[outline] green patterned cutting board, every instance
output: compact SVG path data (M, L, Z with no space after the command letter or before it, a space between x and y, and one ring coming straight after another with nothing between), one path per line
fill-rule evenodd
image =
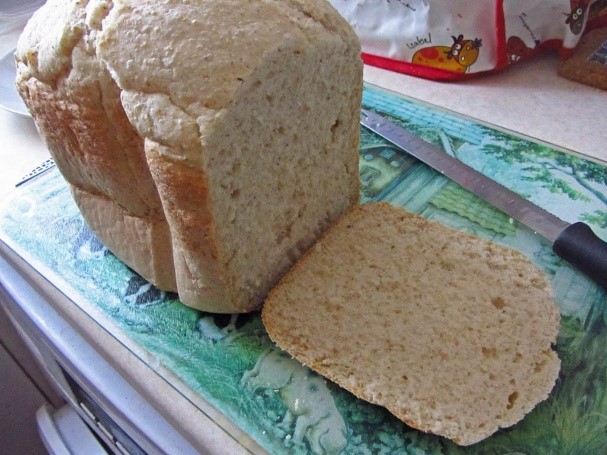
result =
M553 282L563 321L556 348L562 361L562 374L551 396L521 422L472 447L461 448L444 439L414 431L382 409L366 403L315 374L272 346L257 313L238 316L218 316L193 310L180 303L176 295L164 293L145 282L111 254L87 229L60 174L52 169L24 185L0 204L0 239L39 270L127 347L141 354L141 359L179 390L186 389L209 403L270 453L285 454L551 454L607 454L607 298L604 292L551 253L550 247L536 235L447 179L363 129L360 152L361 202L385 200L452 227L519 249L547 272ZM597 163L463 118L371 86L364 87L363 106L381 112L466 163L568 221L586 220L600 237L607 238L607 168Z

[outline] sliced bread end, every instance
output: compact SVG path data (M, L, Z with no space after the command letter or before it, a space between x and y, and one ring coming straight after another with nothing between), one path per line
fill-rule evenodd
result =
M446 437L461 445L473 444L519 421L550 393L558 376L560 362L552 347L558 333L560 317L547 277L520 252L448 228L386 203L358 206L341 218L286 276L270 294L264 306L262 316L270 337L281 347L302 362L361 398L384 407L412 427Z

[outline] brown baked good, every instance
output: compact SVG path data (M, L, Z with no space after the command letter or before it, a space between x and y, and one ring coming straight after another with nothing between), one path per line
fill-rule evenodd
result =
M566 59L559 62L558 69L558 74L563 77L605 90L607 90L607 27L592 30L582 37L570 56Z
M560 362L552 347L559 329L559 315L547 277L519 252L442 226L387 203L359 206L343 216L272 290L262 310L263 322L270 336L278 345L303 363L365 400L383 406L412 427L447 437L461 445L474 444L498 430L515 424L539 402L548 397L558 375Z
M258 308L267 292L330 223L358 200L358 123L363 79L359 42L350 27L325 0L279 0L259 2L240 0L190 0L174 2L124 0L77 2L50 0L33 16L20 38L16 54L18 70L17 85L90 227L116 256L163 290L178 291L183 303L202 310L221 312L244 312Z

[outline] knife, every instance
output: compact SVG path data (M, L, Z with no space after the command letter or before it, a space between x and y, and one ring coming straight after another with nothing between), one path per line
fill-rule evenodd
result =
M568 262L603 288L607 290L607 243L594 234L591 228L583 222L569 223L564 221L453 157L447 154L439 148L425 141L384 117L370 110L362 109L360 121L362 125L452 180L539 234L551 243L554 253Z

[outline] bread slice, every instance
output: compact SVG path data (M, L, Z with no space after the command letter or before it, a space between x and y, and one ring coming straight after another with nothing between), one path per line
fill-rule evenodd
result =
M247 0L190 0L175 2L128 0L76 2L49 0L33 17L17 46L18 87L59 167L70 184L84 218L113 253L153 283L165 290L177 291L183 303L202 310L229 313L258 309L268 291L327 227L359 199L358 157L359 113L362 89L362 64L358 39L346 21L324 0L272 0L255 3Z
M560 362L552 347L559 328L559 315L547 277L519 252L448 228L386 203L358 206L342 217L281 281L269 295L262 311L263 321L271 338L281 347L303 363L365 400L383 406L412 427L449 438L461 445L474 444L501 428L513 425L549 394L558 375Z

